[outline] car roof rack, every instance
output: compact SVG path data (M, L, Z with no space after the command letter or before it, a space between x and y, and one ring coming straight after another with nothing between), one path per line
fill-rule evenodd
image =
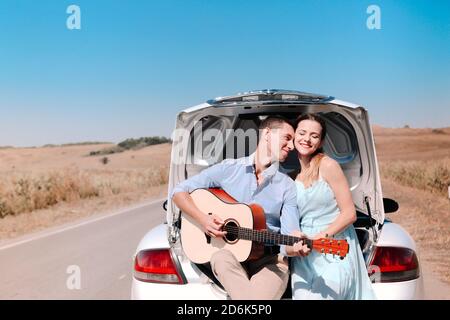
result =
M308 93L292 90L265 89L263 90L257 90L240 93L233 96L219 97L206 101L211 105L216 106L235 105L245 103L281 103L281 104L285 103L289 104L296 103L324 103L333 100L333 97L317 94Z

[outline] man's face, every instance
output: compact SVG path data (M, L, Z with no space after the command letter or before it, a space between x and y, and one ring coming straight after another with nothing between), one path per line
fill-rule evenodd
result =
M280 128L265 129L269 131L267 132L268 152L273 162L274 161L284 162L290 152L294 149L293 141L294 135L294 131L293 127L284 122Z

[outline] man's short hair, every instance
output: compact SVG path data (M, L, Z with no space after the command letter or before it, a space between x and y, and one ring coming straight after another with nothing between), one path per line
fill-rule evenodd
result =
M294 128L294 127L290 120L284 117L280 116L269 116L261 122L259 126L260 131L261 130L266 128L275 129L280 129L284 123L285 123L289 125Z

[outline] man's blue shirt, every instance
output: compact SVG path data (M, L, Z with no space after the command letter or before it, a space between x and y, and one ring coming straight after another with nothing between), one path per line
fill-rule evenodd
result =
M260 205L265 211L266 221L269 231L280 233L280 215L298 224L299 218L299 214L297 210L296 195L296 189L294 181L285 174L278 170L278 163L274 163L262 173L264 179L258 187L255 173L254 164L254 159L255 153L249 156L237 159L226 159L219 163L203 170L198 174L187 179L176 186L170 193L170 199L176 192L191 192L196 189L201 188L211 188L216 187L221 188L236 200L240 202L248 204L255 203Z

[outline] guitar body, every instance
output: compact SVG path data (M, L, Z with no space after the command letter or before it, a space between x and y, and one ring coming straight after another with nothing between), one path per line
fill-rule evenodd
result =
M200 264L206 263L210 261L213 254L219 250L226 249L232 252L238 261L243 262L247 260L257 259L264 254L264 244L234 237L214 238L205 234L198 223L188 215L182 214L182 218L180 234L182 247L186 255L192 262ZM247 205L238 202L221 189L196 189L190 194L197 207L203 212L217 215L227 224L236 224L237 226L256 230L261 230L266 229L266 222L263 208L256 204Z

